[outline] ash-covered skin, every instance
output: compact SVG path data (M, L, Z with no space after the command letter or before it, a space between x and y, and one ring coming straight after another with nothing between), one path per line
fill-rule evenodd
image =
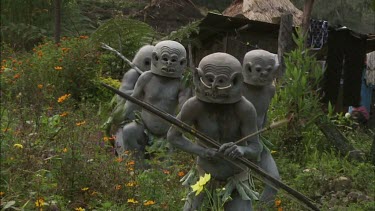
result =
M277 55L264 50L252 50L247 53L244 57L243 64L243 74L245 83L257 86L264 86L268 84L272 84L275 77L276 71L278 68Z
M180 78L186 66L186 51L184 47L180 43L169 40L159 42L157 45L156 45L152 54L152 60L151 71L155 74L162 76L173 78Z
M199 64L198 68L194 72L194 77L195 93L198 98L203 101L210 103L216 103L225 104L232 103L236 102L240 100L242 96L241 90L242 86L243 78L241 74L241 65L239 61L234 57L228 54L224 53L215 53L203 58Z
M182 134L177 128L172 126L168 131L167 140L174 146L179 149L197 156L197 166L205 172L210 174L217 181L226 182L230 178L244 171L244 170L222 158L218 155L218 151L230 159L244 157L253 160L257 160L262 148L258 136L253 136L236 145L234 141L253 133L257 131L256 120L256 112L254 106L241 95L243 81L240 62L231 55L223 53L214 53L203 58L194 73L194 83L196 87L196 96L186 101L177 117L178 119L195 128L199 131L219 142L221 146L219 150L204 147L210 145L200 140L192 141ZM243 200L237 192L233 191L231 195L232 199L224 204L224 209L233 211L252 210L252 205L250 200ZM189 196L184 206L184 211L200 210L203 194L197 196L193 195Z
M257 112L257 125L259 130L265 126L267 118L267 112L272 99L275 93L275 87L272 83L276 72L279 66L276 55L264 50L254 50L247 53L244 58L243 67L244 84L243 89L243 96L253 104ZM268 150L263 150L261 153L261 157L257 165L274 178L280 179L280 177L276 163L271 154ZM277 192L277 190L268 185L266 185L260 197L260 201L270 206L274 206L274 202Z
M186 50L181 44L174 41L162 41L155 46L152 54L151 67L151 71L144 72L139 78L135 86L132 97L152 105L161 110L172 115L174 115L180 102L181 106L190 96L186 95L186 91L181 79L181 76L186 66ZM171 125L157 116L129 101L125 103L125 119L130 120L136 119L134 111L140 111L140 121L134 121L125 125L122 130L116 137L116 150L120 156L124 151L129 150L136 152L136 157L139 161L143 162L145 148L148 143L148 138L144 131L146 130L151 134L158 137L164 137Z
M151 63L152 53L154 49L154 45L146 45L142 47L141 47L133 58L132 63L136 66L142 71L144 72L149 71L151 67ZM119 90L127 94L131 95L133 92L134 87L140 75L135 69L131 68L124 74L121 85ZM118 96L118 100L123 99Z

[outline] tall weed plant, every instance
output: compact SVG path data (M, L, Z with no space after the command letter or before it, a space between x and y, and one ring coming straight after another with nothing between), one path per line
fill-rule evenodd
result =
M277 92L271 103L270 111L271 115L282 116L289 118L291 120L288 124L288 127L280 134L281 139L279 144L285 147L295 150L296 152L301 151L305 148L307 143L303 143L303 132L309 129L318 116L322 115L320 107L319 96L316 90L322 75L322 70L318 65L315 58L305 46L303 37L300 30L298 30L296 35L292 35L297 47L285 56L286 69L285 74L281 80L277 85Z

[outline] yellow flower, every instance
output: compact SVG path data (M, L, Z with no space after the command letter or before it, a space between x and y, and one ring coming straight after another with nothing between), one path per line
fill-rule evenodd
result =
M58 71L62 70L64 68L60 66L55 66L54 69Z
M69 149L65 148L61 151L65 153L69 151L67 150Z
M132 182L126 183L127 188L128 187L132 187L135 186L136 183L131 181Z
M66 94L58 98L58 103L61 103L68 99L71 95L72 94Z
M23 145L21 144L14 144L14 147L18 148L23 149Z
M77 207L79 208L75 208L75 211L85 211L85 209L81 207Z
M43 86L42 84L38 84L37 86L40 90L41 88L42 90Z
M203 189L205 184L211 179L211 175L206 173L204 174L206 175L200 177L199 181L196 181L198 182L190 187L193 189L193 192L196 192L196 197Z
M104 142L109 141L109 137L105 136L104 138L103 136L103 140L106 141Z
M4 195L5 193L4 192L0 192L0 197Z
M120 185L116 185L115 188L116 190L120 190L122 186Z
M81 126L85 124L87 122L83 121L81 122L77 122L76 124L77 126Z
M142 204L144 204L144 206L147 206L155 204L155 201L149 200L148 200Z
M271 154L274 154L278 151L271 150Z
M132 203L135 204L139 202L137 201L133 198L131 198L127 200L128 203Z
M36 200L35 205L37 207L42 207L44 204L44 199L42 198L40 198Z
M85 187L80 189L83 191L86 191L90 188L87 187Z

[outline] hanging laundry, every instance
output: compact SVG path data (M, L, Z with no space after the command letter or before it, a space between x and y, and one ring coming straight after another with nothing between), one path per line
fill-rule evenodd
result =
M341 28L329 30L328 43L327 68L324 74L322 83L323 97L323 101L335 104L337 101L340 88L340 82L342 82L343 96L343 101L337 103L341 103L344 106L352 106L357 107L360 105L361 93L362 72L366 55L366 36L354 32L345 27L341 27Z
M308 36L308 40L307 38L308 46L309 46L314 49L318 49L322 48L325 43L327 42L328 38L328 23L327 21L311 19L309 29Z
M366 64L367 62L366 75L366 82L368 86L372 85L373 87L375 84L375 51L371 52L367 54Z

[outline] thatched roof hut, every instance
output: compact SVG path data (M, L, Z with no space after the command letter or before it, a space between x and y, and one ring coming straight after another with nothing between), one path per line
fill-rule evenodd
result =
M254 20L271 23L278 23L280 17L283 13L290 12L293 16L293 21L295 26L299 26L302 21L302 12L298 9L288 0L266 0L268 1L262 0L235 0L223 13L223 15L234 17L244 17L249 19Z

